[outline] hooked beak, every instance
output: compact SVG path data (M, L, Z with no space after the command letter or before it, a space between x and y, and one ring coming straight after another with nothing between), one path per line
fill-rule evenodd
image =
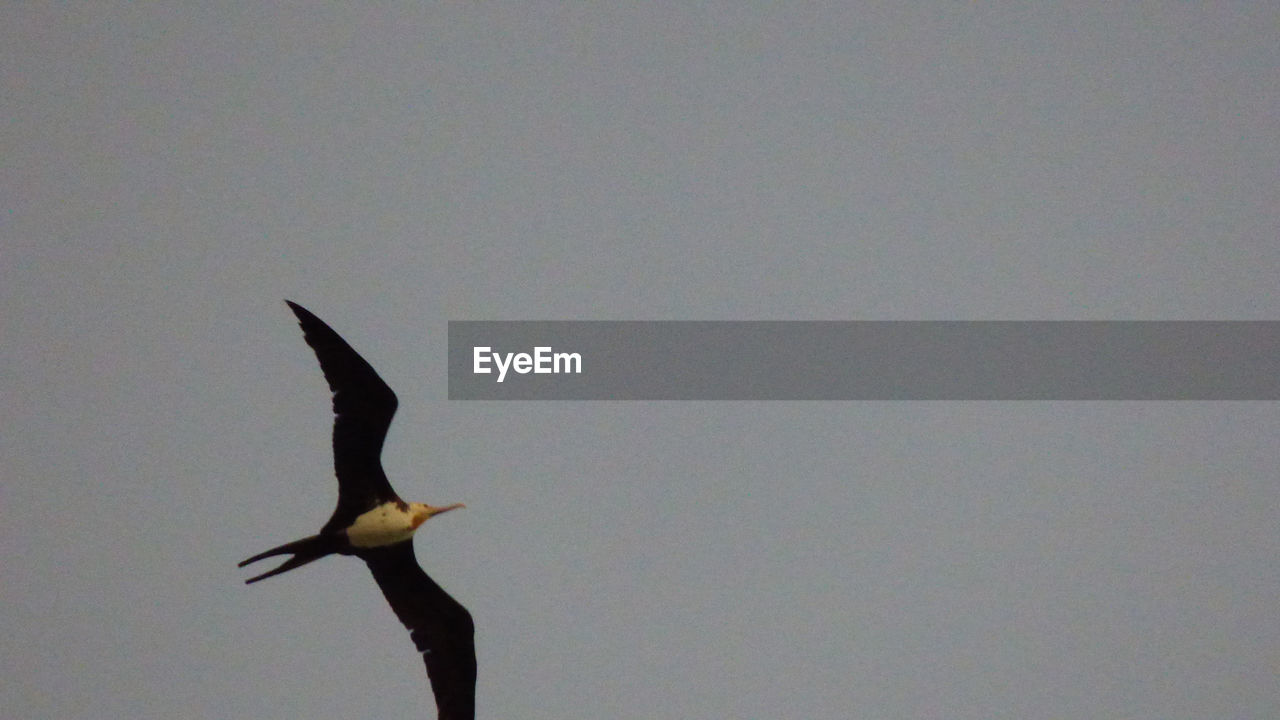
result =
M456 509L465 508L464 503L456 503L451 505L440 507L427 506L414 517L413 528L415 529L432 517Z

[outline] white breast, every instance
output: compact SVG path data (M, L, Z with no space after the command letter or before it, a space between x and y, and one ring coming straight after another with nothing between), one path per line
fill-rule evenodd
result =
M396 502L388 502L358 516L353 524L346 530L348 538L352 545L358 548L369 548L395 544L411 538L416 528L413 522L414 517L411 507L403 510Z

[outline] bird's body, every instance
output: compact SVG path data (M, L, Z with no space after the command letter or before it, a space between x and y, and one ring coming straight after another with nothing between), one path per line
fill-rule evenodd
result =
M340 488L336 510L318 534L273 548L239 563L241 567L271 556L292 555L282 566L245 581L249 584L288 571L329 554L354 555L364 560L399 620L409 629L416 648L423 654L441 720L473 720L476 671L472 616L427 575L415 560L412 535L429 517L458 508L461 504L439 507L403 501L392 488L380 464L381 447L398 403L394 394L370 366L324 322L299 305L286 301L298 318L306 340L314 350L333 395L335 419L333 437L335 470Z
M410 540L417 528L433 514L431 507L420 503L406 503L386 502L356 517L353 522L345 531L349 543L355 548L374 548Z

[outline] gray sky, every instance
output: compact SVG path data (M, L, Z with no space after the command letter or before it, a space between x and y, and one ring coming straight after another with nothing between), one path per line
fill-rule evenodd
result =
M464 3L364 9L293 4L6 3L0 13L4 103L0 287L0 537L4 545L0 705L13 718L261 718L434 717L422 663L359 561L336 557L246 589L237 560L317 530L333 507L328 391L282 297L301 302L336 328L380 371L402 400L383 461L406 499L469 506L428 523L415 542L426 569L476 616L479 718L851 718L1274 717L1280 702L1280 447L1277 403L470 403L445 401L445 324L457 319L1280 319L1279 142L1280 12L1273 3L872 4L594 8L583 5Z

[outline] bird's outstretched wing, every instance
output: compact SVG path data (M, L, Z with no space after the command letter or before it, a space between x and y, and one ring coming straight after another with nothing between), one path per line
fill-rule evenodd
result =
M327 382L333 393L334 426L333 443L335 470L339 486L339 499L334 514L321 532L348 526L356 516L385 502L399 500L380 465L380 454L386 434L398 404L395 394L364 359L327 324L301 306L285 300L298 319L307 343L313 348Z
M473 720L476 677L473 621L468 611L450 596L424 572L418 563L410 540L394 545L362 551L360 555L367 563L375 579L396 615L409 630L412 641L424 658L427 672L437 704L439 720Z

